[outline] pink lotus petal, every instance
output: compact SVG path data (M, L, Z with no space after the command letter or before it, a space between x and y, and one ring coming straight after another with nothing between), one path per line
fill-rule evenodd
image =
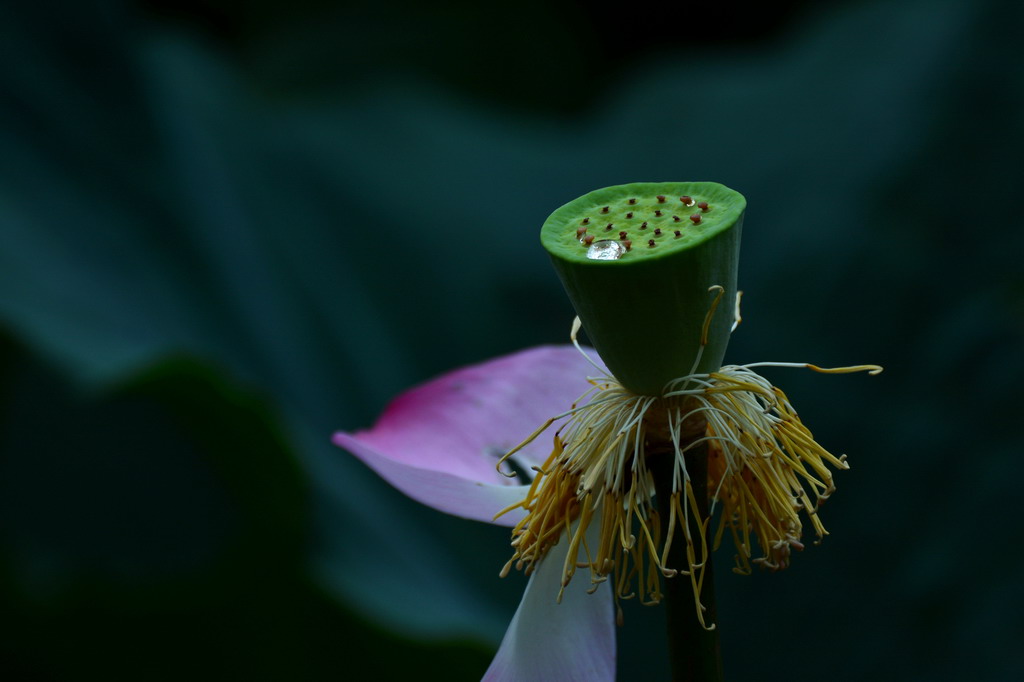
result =
M333 442L354 454L393 486L408 496L424 504L444 512L465 518L503 525L512 526L522 518L524 513L522 509L516 509L494 520L494 516L501 510L522 500L525 496L528 485L498 485L472 480L441 471L416 467L396 460L375 450L349 434L339 432L334 435Z
M548 419L569 409L577 398L590 388L585 377L597 373L572 346L548 346L530 349L451 372L398 396L388 407L372 429L353 434L335 433L334 442L355 454L388 481L414 499L452 514L489 521L496 512L523 497L517 481L497 473L495 466L500 456L521 442ZM554 427L515 456L516 463L524 469L544 463L551 450ZM508 514L501 523L515 523L517 516Z
M483 678L484 682L507 682L525 680L557 680L561 682L612 682L615 678L616 648L613 603L609 584L605 581L592 595L585 592L592 586L586 570L580 570L567 587L561 604L555 602L561 584L563 565L569 543L564 536L542 561L531 577L519 607L507 631L494 660ZM599 542L595 532L588 534L588 543L593 547Z

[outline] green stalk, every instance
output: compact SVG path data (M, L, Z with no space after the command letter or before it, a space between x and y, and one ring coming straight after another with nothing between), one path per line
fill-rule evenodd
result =
M673 682L720 682L724 679L718 627L708 632L698 621L694 596L689 577L681 574L664 580L665 592L663 603L666 609L670 662ZM675 448L670 443L650 443L648 447L648 461L655 481L660 517L669 519L669 502L672 491L672 466ZM692 448L684 455L687 470L691 477L694 493L700 512L699 517L690 519L690 536L699 537L698 518L707 518L708 512L707 468L708 461L706 444ZM712 558L709 545L706 561L701 599L705 608L704 617L708 624L717 624L716 604ZM678 540L671 545L667 565L677 567L687 566L686 543ZM697 545L697 561L701 562L700 549Z

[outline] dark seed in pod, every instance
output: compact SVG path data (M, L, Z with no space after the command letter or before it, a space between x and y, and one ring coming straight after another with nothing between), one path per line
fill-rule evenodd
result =
M709 210L709 206L707 202L700 202L696 205L704 212L705 212Z
M693 214L689 217L691 221L695 224L699 224L700 223L702 218L700 214L696 213L697 214Z
M656 198L659 203L663 203L666 201L666 197L663 195L658 195Z
M654 239L650 239L649 241L648 239L648 246L650 247L654 247L655 245L655 241Z

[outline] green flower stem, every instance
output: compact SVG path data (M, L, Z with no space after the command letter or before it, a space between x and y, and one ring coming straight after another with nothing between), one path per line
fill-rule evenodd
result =
M704 629L697 618L695 601L689 577L680 574L673 578L664 580L665 594L663 603L666 609L670 660L673 682L720 682L724 679L718 627L710 631ZM672 469L674 450L671 442L663 443L649 443L647 447L648 462L655 482L660 516L663 520L669 518L668 504L672 491ZM706 445L699 445L688 451L684 456L700 512L700 518L706 518L708 513L707 467L708 461ZM706 561L701 599L705 608L704 617L706 622L717 624L717 617L712 558L710 548ZM671 546L667 565L676 567L687 566L686 543L678 540ZM698 538L697 518L690 518L691 535ZM701 561L699 545L696 560Z

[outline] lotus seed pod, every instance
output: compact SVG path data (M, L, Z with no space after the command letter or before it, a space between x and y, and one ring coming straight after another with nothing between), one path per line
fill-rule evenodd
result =
M703 373L717 370L722 363L734 317L740 236L746 201L742 195L716 182L686 182L678 183L633 183L595 190L559 208L546 219L541 231L541 242L552 258L553 264L589 338L608 367L621 384L639 395L661 395L666 384L693 371ZM725 289L709 328L706 345L701 353L703 324L716 294L708 289L717 285Z

